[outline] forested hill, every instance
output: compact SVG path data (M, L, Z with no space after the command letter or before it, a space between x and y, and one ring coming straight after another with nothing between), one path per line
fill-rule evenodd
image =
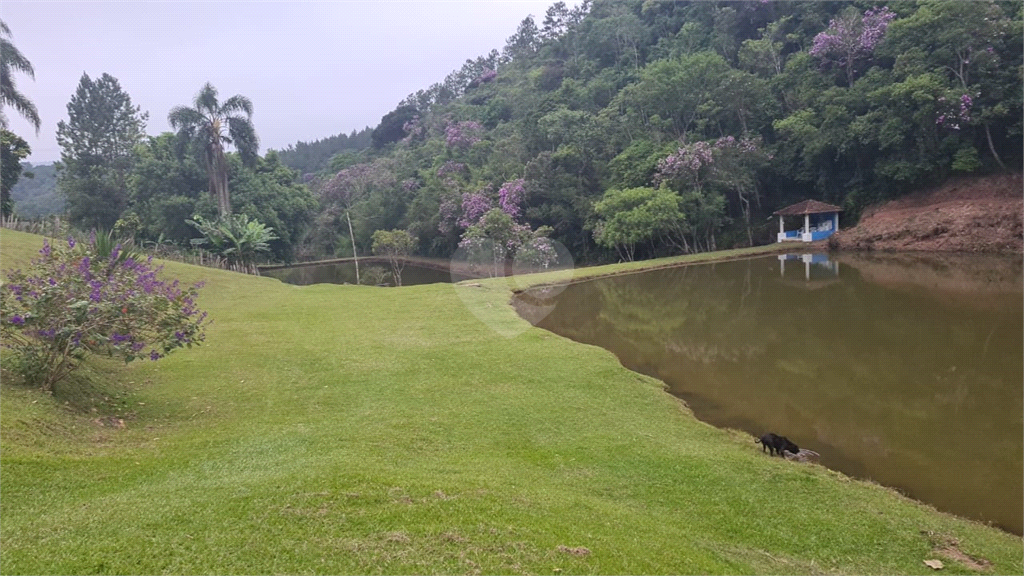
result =
M17 207L18 217L32 219L63 213L65 205L64 199L57 192L57 177L55 164L40 164L34 165L29 162L22 162L22 171L21 176L12 187L11 192L12 199Z
M369 147L371 143L372 129L368 127L358 132L354 130L349 134L339 134L314 141L309 143L300 141L281 150L277 151L278 157L283 164L304 174L318 172L330 168L329 160L336 155L348 152L354 153Z
M557 1L541 17L526 17L503 47L469 60L441 81L407 96L373 128L297 144L280 151L230 153L223 166L227 183L214 201L203 154L181 150L187 130L145 137L144 116L109 73L93 80L84 74L69 106L69 123L110 144L108 153L96 157L83 139L65 141L58 184L70 224L127 230L144 242L173 243L187 250L201 233L185 220L216 217L224 207L273 228L272 257L283 262L370 253L375 230L408 230L419 255L450 257L460 248L479 257L490 246L501 247L495 257L518 257L548 265L560 241L579 263L634 259L771 242L778 227L773 210L809 198L842 206L844 226L855 222L864 206L934 184L952 175L1020 171L1023 162L1024 1L858 2L583 0L573 7ZM52 173L34 168L38 180L21 180L14 191L14 210L23 217L38 214L24 191L53 185Z
M469 61L441 82L410 95L377 125L366 161L315 184L321 210L310 250L344 252L345 213L352 213L356 242L365 250L375 229L407 228L419 238L421 252L445 256L476 239L517 239L520 245L546 232L583 259L633 258L770 241L778 223L767 219L777 208L809 197L843 206L848 221L866 205L957 174L1019 169L1022 162L1022 2L683 2L604 0L569 6L555 2L541 18L525 18L503 49Z

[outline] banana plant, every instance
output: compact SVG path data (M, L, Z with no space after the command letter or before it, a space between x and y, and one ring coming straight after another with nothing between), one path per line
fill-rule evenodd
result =
M229 264L237 265L246 270L254 269L256 260L259 254L270 251L269 242L278 239L271 227L266 226L255 219L251 219L245 214L229 214L215 220L207 220L198 215L194 216L192 220L185 220L188 224L197 229L204 237L191 240L192 245L197 247L202 246L208 250L225 258Z

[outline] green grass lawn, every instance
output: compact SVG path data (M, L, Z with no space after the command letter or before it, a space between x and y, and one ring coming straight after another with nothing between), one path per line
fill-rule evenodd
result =
M767 457L749 436L700 423L655 380L629 372L610 353L530 327L507 305L511 294L501 281L473 286L432 285L389 289L337 285L292 286L271 280L168 262L164 274L187 281L206 280L199 302L214 320L204 345L155 362L92 361L52 396L19 386L4 373L0 398L0 570L4 573L703 573L926 573L925 559L941 559L949 573L1022 573L1022 539L983 525L941 513L880 487L817 467ZM4 230L0 239L0 268L23 267L41 246L41 237ZM960 552L960 562L936 551L943 546Z

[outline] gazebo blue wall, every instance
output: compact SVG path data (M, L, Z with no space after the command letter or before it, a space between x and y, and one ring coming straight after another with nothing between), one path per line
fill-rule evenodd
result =
M829 237L838 230L838 212L814 214L809 215L810 225L812 229L809 233L803 233L803 227L796 230L783 231L778 234L777 239L778 242L790 241L799 241L810 242L824 239ZM823 223L828 223L828 229L824 230L820 230Z

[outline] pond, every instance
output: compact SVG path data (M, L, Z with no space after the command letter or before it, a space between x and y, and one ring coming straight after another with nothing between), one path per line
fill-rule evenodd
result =
M525 301L547 300L555 306L547 316L527 320L554 333L611 350L627 368L664 380L672 393L686 401L698 418L717 426L740 429L757 436L771 430L821 454L821 464L859 478L870 479L949 512L988 522L1019 535L1024 521L1024 399L1024 277L1020 258L969 256L922 256L866 253L830 257L824 254L786 255L665 269L573 283L551 300L545 295L559 290L541 287L516 297ZM525 305L523 311L550 309Z
M349 260L341 262L303 264L292 266L261 269L261 275L276 278L286 283L298 285L309 285L321 283L342 284L356 284L355 265ZM418 263L407 263L402 270L402 286L424 284L457 282L474 276L453 274L447 260L436 260L420 259ZM360 258L360 278L363 284L395 286L388 261L379 258Z

